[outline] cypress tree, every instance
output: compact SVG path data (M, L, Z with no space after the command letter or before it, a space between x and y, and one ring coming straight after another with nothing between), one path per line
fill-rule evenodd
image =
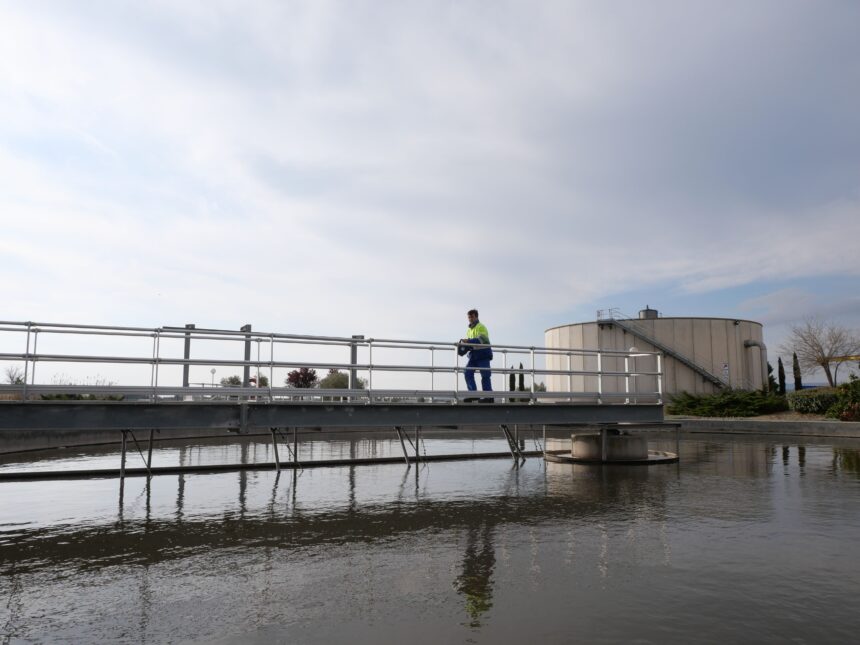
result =
M509 374L509 391L515 391L516 389L516 376L514 373L510 373L512 374Z
M768 384L762 389L766 395L769 392L777 392L778 388L777 382L773 375L773 367L768 360L767 364Z
M525 389L525 375L521 372L518 379L519 383L518 390L524 393ZM522 370L523 368L523 363L519 363L519 369ZM521 402L529 402L529 399L521 399Z
M799 362L796 353L793 353L793 367L794 385L795 391L800 391L803 387L801 377L801 372Z
M784 396L786 393L786 377L783 363L780 356L778 359L778 394Z

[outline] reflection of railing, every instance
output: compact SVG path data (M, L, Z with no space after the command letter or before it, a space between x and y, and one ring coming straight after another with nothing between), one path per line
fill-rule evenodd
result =
M0 386L0 394L15 395L25 401L43 395L106 397L117 394L125 398L157 402L167 400L214 401L218 400L297 401L343 400L371 403L418 401L433 403L455 403L483 393L460 390L459 375L470 368L461 361L458 342L439 342L353 337L315 336L256 332L247 327L240 331L172 327L152 328L0 321L1 347L9 347L9 336L18 335L24 352L0 352L0 360L23 365L22 383ZM657 385L655 392L636 393L639 399L662 400L662 384L659 353L598 350L579 350L510 345L492 345L494 352L502 357L502 367L491 367L495 375L528 375L531 379L530 391L493 391L494 402L573 402L582 398L626 399L628 393L605 393L602 387L603 377L655 376ZM49 384L36 382L36 366L44 363L118 366L149 365L149 383L105 383L97 385ZM108 339L151 339L151 353L148 348L145 355L99 355L84 353L38 352L39 339L47 334ZM367 375L367 388L327 389L305 389L273 386L276 370L304 368L319 370L343 370L350 374L360 372ZM242 386L202 387L188 383L188 367L240 367L245 370ZM558 376L572 384L572 376L597 376L598 392L570 391L539 391L536 386L538 376ZM244 344L244 359L190 357L191 342L216 341ZM285 347L309 346L318 356L339 348L349 352L349 361L325 360L300 361L276 357L277 349ZM425 375L430 388L378 387L373 379L393 375ZM415 351L423 354L427 363L374 363L374 351L396 351L398 356ZM630 371L629 356L654 356L656 371ZM596 358L597 370L575 370L570 368L571 355ZM568 356L568 369L549 369L538 366L537 361L551 356ZM166 366L183 366L182 383L164 384ZM268 369L269 387L249 387L250 368L260 374ZM624 358L626 367L624 371L603 370L603 357ZM510 355L527 357L528 367L520 369L509 365ZM165 347L182 340L184 350L181 356L168 355ZM437 375L453 376L453 388L437 388ZM366 355L366 361L358 361L359 349ZM257 346L256 359L251 358L253 344ZM470 350L487 346L472 344Z

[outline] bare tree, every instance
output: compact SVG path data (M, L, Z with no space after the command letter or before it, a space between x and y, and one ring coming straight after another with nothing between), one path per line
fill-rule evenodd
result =
M6 368L5 373L5 379L8 384L15 385L24 384L24 371L19 367L14 365Z
M796 352L801 367L806 374L819 368L823 370L830 386L834 386L840 363L837 358L848 355L860 353L860 336L848 329L832 322L814 318L807 318L801 324L790 326L790 335L780 349L786 354ZM835 368L831 370L832 363L835 363Z

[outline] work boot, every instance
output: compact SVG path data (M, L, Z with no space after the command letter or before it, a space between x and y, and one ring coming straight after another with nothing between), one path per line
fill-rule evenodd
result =
M480 403L484 403L484 404L488 403L490 404L494 403L494 398L482 398L481 400L480 398Z

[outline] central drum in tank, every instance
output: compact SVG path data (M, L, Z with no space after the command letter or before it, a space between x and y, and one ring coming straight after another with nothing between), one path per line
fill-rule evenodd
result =
M587 461L591 460L598 461L636 461L640 460L647 461L649 457L647 440L645 436L615 433L609 432L606 437L605 456L603 454L602 438L600 433L579 434L575 433L571 435L571 458Z

